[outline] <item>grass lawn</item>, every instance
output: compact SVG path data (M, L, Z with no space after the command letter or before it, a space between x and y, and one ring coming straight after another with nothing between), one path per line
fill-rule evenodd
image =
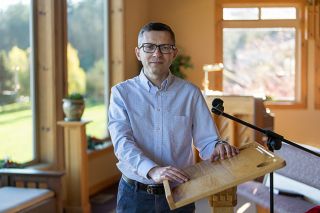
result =
M6 158L21 163L29 161L34 158L33 153L32 128L32 117L31 110L23 110L15 112L0 113L0 160ZM106 111L105 106L102 104L96 106L90 107L86 107L83 117L83 119L93 121L88 124L86 129L87 135L96 136L94 137L103 138L106 133Z

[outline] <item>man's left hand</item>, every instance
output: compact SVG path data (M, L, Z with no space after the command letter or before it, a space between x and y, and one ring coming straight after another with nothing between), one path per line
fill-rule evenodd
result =
M239 149L235 147L228 144L229 143L223 142L225 143L221 143L217 144L211 156L211 161L215 161L219 159L231 158L239 154Z

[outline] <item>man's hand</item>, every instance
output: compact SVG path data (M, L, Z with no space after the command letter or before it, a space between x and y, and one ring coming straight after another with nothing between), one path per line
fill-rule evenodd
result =
M160 167L158 166L153 168L148 172L148 176L152 178L151 179L157 183L161 183L166 179L173 182L183 183L189 180L189 178L187 174L183 171L174 167L170 166L164 167Z
M217 144L211 156L211 161L215 161L219 159L221 159L230 158L239 154L239 149L233 146L232 146L225 142L226 143L221 143Z

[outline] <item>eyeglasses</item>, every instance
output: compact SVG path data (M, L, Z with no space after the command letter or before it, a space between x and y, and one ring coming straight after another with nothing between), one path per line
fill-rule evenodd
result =
M163 54L167 54L172 53L172 51L176 49L175 45L167 44L162 44L158 45L150 43L146 43L142 44L139 48L140 49L142 48L144 52L149 53L153 53L155 52L158 47L160 51Z

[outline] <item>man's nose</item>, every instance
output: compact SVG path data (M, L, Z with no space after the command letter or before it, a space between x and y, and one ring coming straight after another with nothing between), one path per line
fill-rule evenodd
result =
M159 46L158 45L154 53L153 54L154 56L158 56L162 55L162 53Z

